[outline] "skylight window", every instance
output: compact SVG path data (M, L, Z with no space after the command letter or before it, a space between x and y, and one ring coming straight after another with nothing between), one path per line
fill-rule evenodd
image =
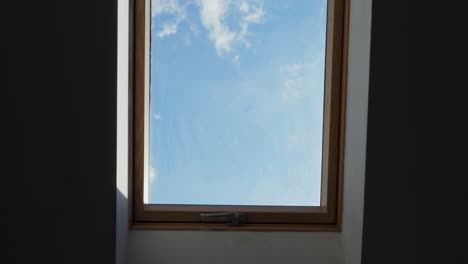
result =
M173 223L188 222L198 224L222 222L224 218L207 221L200 214L234 212L248 215L243 220L245 225L265 223L320 224L336 224L339 198L339 169L341 160L342 114L342 75L344 28L344 2L337 0L296 0L292 1L258 0L137 0L136 12L135 65L135 194L136 221Z

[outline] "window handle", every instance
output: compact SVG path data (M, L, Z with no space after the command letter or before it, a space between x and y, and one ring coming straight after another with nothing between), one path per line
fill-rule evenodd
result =
M227 224L233 226L239 226L246 220L246 216L245 213L231 212L227 212L225 213L204 213L200 214L200 219L202 220L219 219L223 219L226 223Z

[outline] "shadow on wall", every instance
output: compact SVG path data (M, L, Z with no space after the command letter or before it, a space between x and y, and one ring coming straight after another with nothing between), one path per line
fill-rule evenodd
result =
M129 225L129 210L128 212L129 204L128 199L117 187L116 192L116 264L126 264L127 262L128 241Z

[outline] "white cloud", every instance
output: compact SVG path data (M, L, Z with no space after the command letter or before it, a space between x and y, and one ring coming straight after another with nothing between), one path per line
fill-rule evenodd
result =
M210 40L213 42L218 55L222 55L231 52L235 43L240 42L244 43L247 48L251 44L246 40L246 36L250 34L249 29L250 24L259 23L263 22L266 13L261 5L256 5L254 0L245 0L241 2L229 0L198 0L200 8L200 16L202 24L208 31ZM228 15L236 11L240 11L239 30L234 30L227 24L226 19Z
M165 15L169 15L171 18L167 21L165 21L158 33L157 32L158 37L162 39L173 34L177 33L178 27L180 23L186 19L186 12L185 7L180 4L178 0L152 0L152 16Z
M186 1L186 4L182 5L180 0L152 0L152 16L158 16L163 15L169 17L162 24L158 30L157 35L160 39L176 34L181 23L188 20L186 8L194 2L199 8L201 25L208 31L209 38L214 45L216 51L219 56L232 52L236 43L243 43L245 47L250 47L251 43L245 38L251 34L249 29L252 24L256 24L263 23L267 12L263 9L262 0L202 0ZM191 32L197 36L198 30L195 25L189 23ZM231 25L227 23L227 17L235 18Z
M286 102L300 95L300 91L303 86L304 81L303 70L305 65L296 63L297 64L293 64L283 65L280 69L280 73L282 73L284 77L283 84L281 92L281 96L284 102Z
M264 23L266 13L260 0L200 0L190 1L183 5L180 0L152 0L152 17L164 15L168 17L158 29L156 35L161 39L176 34L181 23L185 21L189 22L191 31L194 35L198 35L198 29L187 18L187 6L196 3L200 10L200 20L202 25L208 32L209 38L214 45L216 52L219 56L232 52L236 43L242 43L246 47L250 47L251 43L247 40L247 36L252 35L249 29L252 24ZM227 17L234 18L229 21L234 21L230 26L227 22Z
M236 33L232 32L229 28L227 24L223 21L228 10L230 4L230 0L199 0L200 10L200 15L201 21L203 25L209 32L209 36L211 40L214 44L218 54L226 53L231 51L231 47L232 43L236 38Z
M248 5L247 1L243 1L243 3L242 1L239 7L240 11L244 12L248 12L249 10L249 3Z
M155 120L160 120L161 119L161 115L159 113L154 115Z

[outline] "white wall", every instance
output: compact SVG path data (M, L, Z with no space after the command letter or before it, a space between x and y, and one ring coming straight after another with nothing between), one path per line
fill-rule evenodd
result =
M129 94L129 30L129 8L130 0L118 0L117 51L117 130L117 158L116 182L117 186L116 195L116 264L125 264L127 257L129 216L128 189L129 191L128 176L129 128L128 124Z
M236 263L288 263L299 264L303 263L326 264L360 264L361 252L365 162L365 150L367 123L367 105L371 11L371 0L351 0L347 109L347 127L346 132L344 190L343 229L341 233L259 232L227 232L213 231L209 232L195 231L130 231L128 238L128 264L137 264L156 263L160 264L209 263L221 263L225 264ZM118 233L118 239L125 239L125 232ZM123 243L119 245L118 240L118 249L122 250ZM119 8L121 3L129 0L119 0ZM121 220L120 227L127 220ZM122 171L126 171L127 167L121 167Z
M313 263L318 264L339 264L343 263L341 252L340 237L339 233L294 233L242 232L194 231L190 232L184 231L133 231L130 233L129 258L129 264L164 264L168 263L187 264L257 264L261 263L278 264L288 263L299 264Z
M368 97L369 71L371 16L372 0L351 0L350 13L349 47L348 66L347 108L345 145L344 174L343 203L343 217L342 240L344 258L346 264L356 264L361 263L362 232L364 196L364 183L366 151L367 115Z

